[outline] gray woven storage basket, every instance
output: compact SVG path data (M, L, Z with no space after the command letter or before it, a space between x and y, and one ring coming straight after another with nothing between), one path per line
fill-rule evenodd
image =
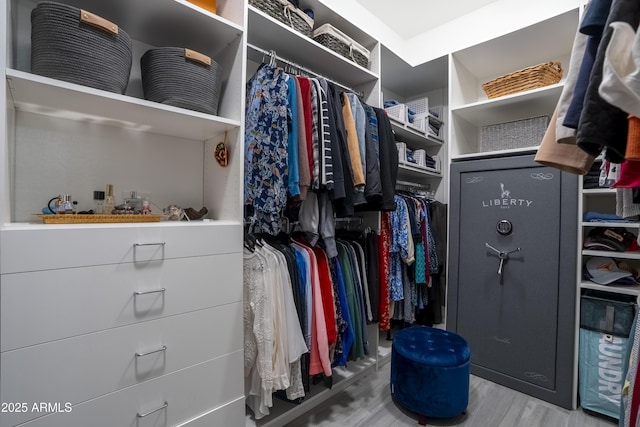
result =
M313 19L301 10L297 8L287 0L249 0L249 4L263 11L275 19L303 34L310 38L314 23Z
M71 6L53 2L41 2L32 10L31 17L32 28L31 33L31 73L108 91L123 94L128 85L132 62L132 44L129 35L114 24L88 12Z
M538 116L529 118L508 122L483 126L481 129L480 152L530 147L539 145L543 138L549 123L549 116Z
M353 61L364 68L368 68L369 64L369 58L370 52L364 47L336 28L329 24L325 24L315 30L313 34L313 40L346 58Z
M210 114L217 115L218 106L221 87L221 67L209 57L188 49L177 47L162 47L147 50L141 59L141 71L144 95L145 99L156 102Z

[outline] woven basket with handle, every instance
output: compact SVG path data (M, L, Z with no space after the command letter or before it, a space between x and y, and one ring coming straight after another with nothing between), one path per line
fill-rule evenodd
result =
M524 91L538 88L558 83L561 80L563 73L560 62L548 62L525 68L497 78L483 84L482 88L490 99Z
M310 38L314 23L314 21L306 13L296 7L287 0L249 0L249 4L263 11L273 18L281 22Z
M221 87L221 66L208 56L189 49L178 47L160 47L151 49L145 52L140 61L144 96L147 100L215 115L217 114Z
M112 92L123 94L127 88L132 64L132 43L129 35L115 24L87 11L63 4L52 2L40 2L31 12L31 69L32 73L69 82Z

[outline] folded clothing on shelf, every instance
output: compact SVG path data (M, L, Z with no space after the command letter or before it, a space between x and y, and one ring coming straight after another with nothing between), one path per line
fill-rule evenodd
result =
M587 211L583 213L583 221L588 222L630 222L630 221L615 214L604 213L592 211Z
M590 230L584 242L583 246L585 249L607 251L615 251L619 252L630 251L635 251L639 249L635 235L624 228L616 227L599 227Z

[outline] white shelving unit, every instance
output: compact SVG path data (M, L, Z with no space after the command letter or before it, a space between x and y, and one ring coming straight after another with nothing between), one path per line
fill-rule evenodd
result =
M244 105L246 8L243 2L220 0L215 15L184 0L143 0L135 1L61 0L65 4L90 11L115 23L133 39L133 64L126 93L121 95L50 78L31 73L31 15L37 0L1 0L0 12L3 34L0 46L0 69L5 80L0 98L3 119L0 123L0 349L0 394L9 402L69 402L72 412L2 414L0 427L26 422L35 426L132 425L157 417L157 425L235 425L244 417L242 313L242 145ZM145 101L141 82L140 57L148 48L180 45L208 55L222 66L222 88L217 116ZM105 189L105 184L113 184L117 205L125 192L150 193L153 214L171 204L198 209L204 205L210 210L203 221L168 221L141 223L96 223L44 224L35 215L57 194L71 194L79 211L93 208L93 191ZM216 144L225 140L229 150L229 166L221 167L212 155ZM223 329L215 327L223 322L231 325Z
M640 260L640 252L636 251L632 251L620 252L582 249L584 240L591 229L596 228L624 228L637 235L640 230L640 222L592 222L580 220L579 223L580 230L579 255L580 262L578 280L578 290L587 289L594 289L608 292L635 295L640 295L640 286L632 286L600 285L582 278L582 266L589 257L601 257L612 258L620 260L626 260L632 263L637 264ZM581 206L580 212L592 211L611 214L615 214L616 196L616 190L611 188L597 188L593 189L582 189Z
M452 161L481 157L491 157L536 151L536 146L487 152L482 152L480 148L480 135L483 126L544 115L551 117L561 92L563 81L557 84L489 100L482 89L482 84L500 76L531 66L546 62L559 61L564 67L568 66L573 41L578 22L579 15L578 8L498 38L449 54L449 98L450 102L449 135L449 156Z

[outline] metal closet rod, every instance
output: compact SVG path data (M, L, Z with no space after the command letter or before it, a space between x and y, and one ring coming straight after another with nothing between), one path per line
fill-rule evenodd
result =
M247 47L257 52L274 58L279 61L286 63L291 66L305 73L307 73L323 79L351 92L362 98L365 94L361 91L357 91L334 80L326 77L318 73L303 66L292 61L277 55L274 50L269 51L249 43L247 43Z
M422 184L414 182L412 182L397 180L396 182L396 186L402 186L406 187L419 188L427 190L430 190L430 184Z

